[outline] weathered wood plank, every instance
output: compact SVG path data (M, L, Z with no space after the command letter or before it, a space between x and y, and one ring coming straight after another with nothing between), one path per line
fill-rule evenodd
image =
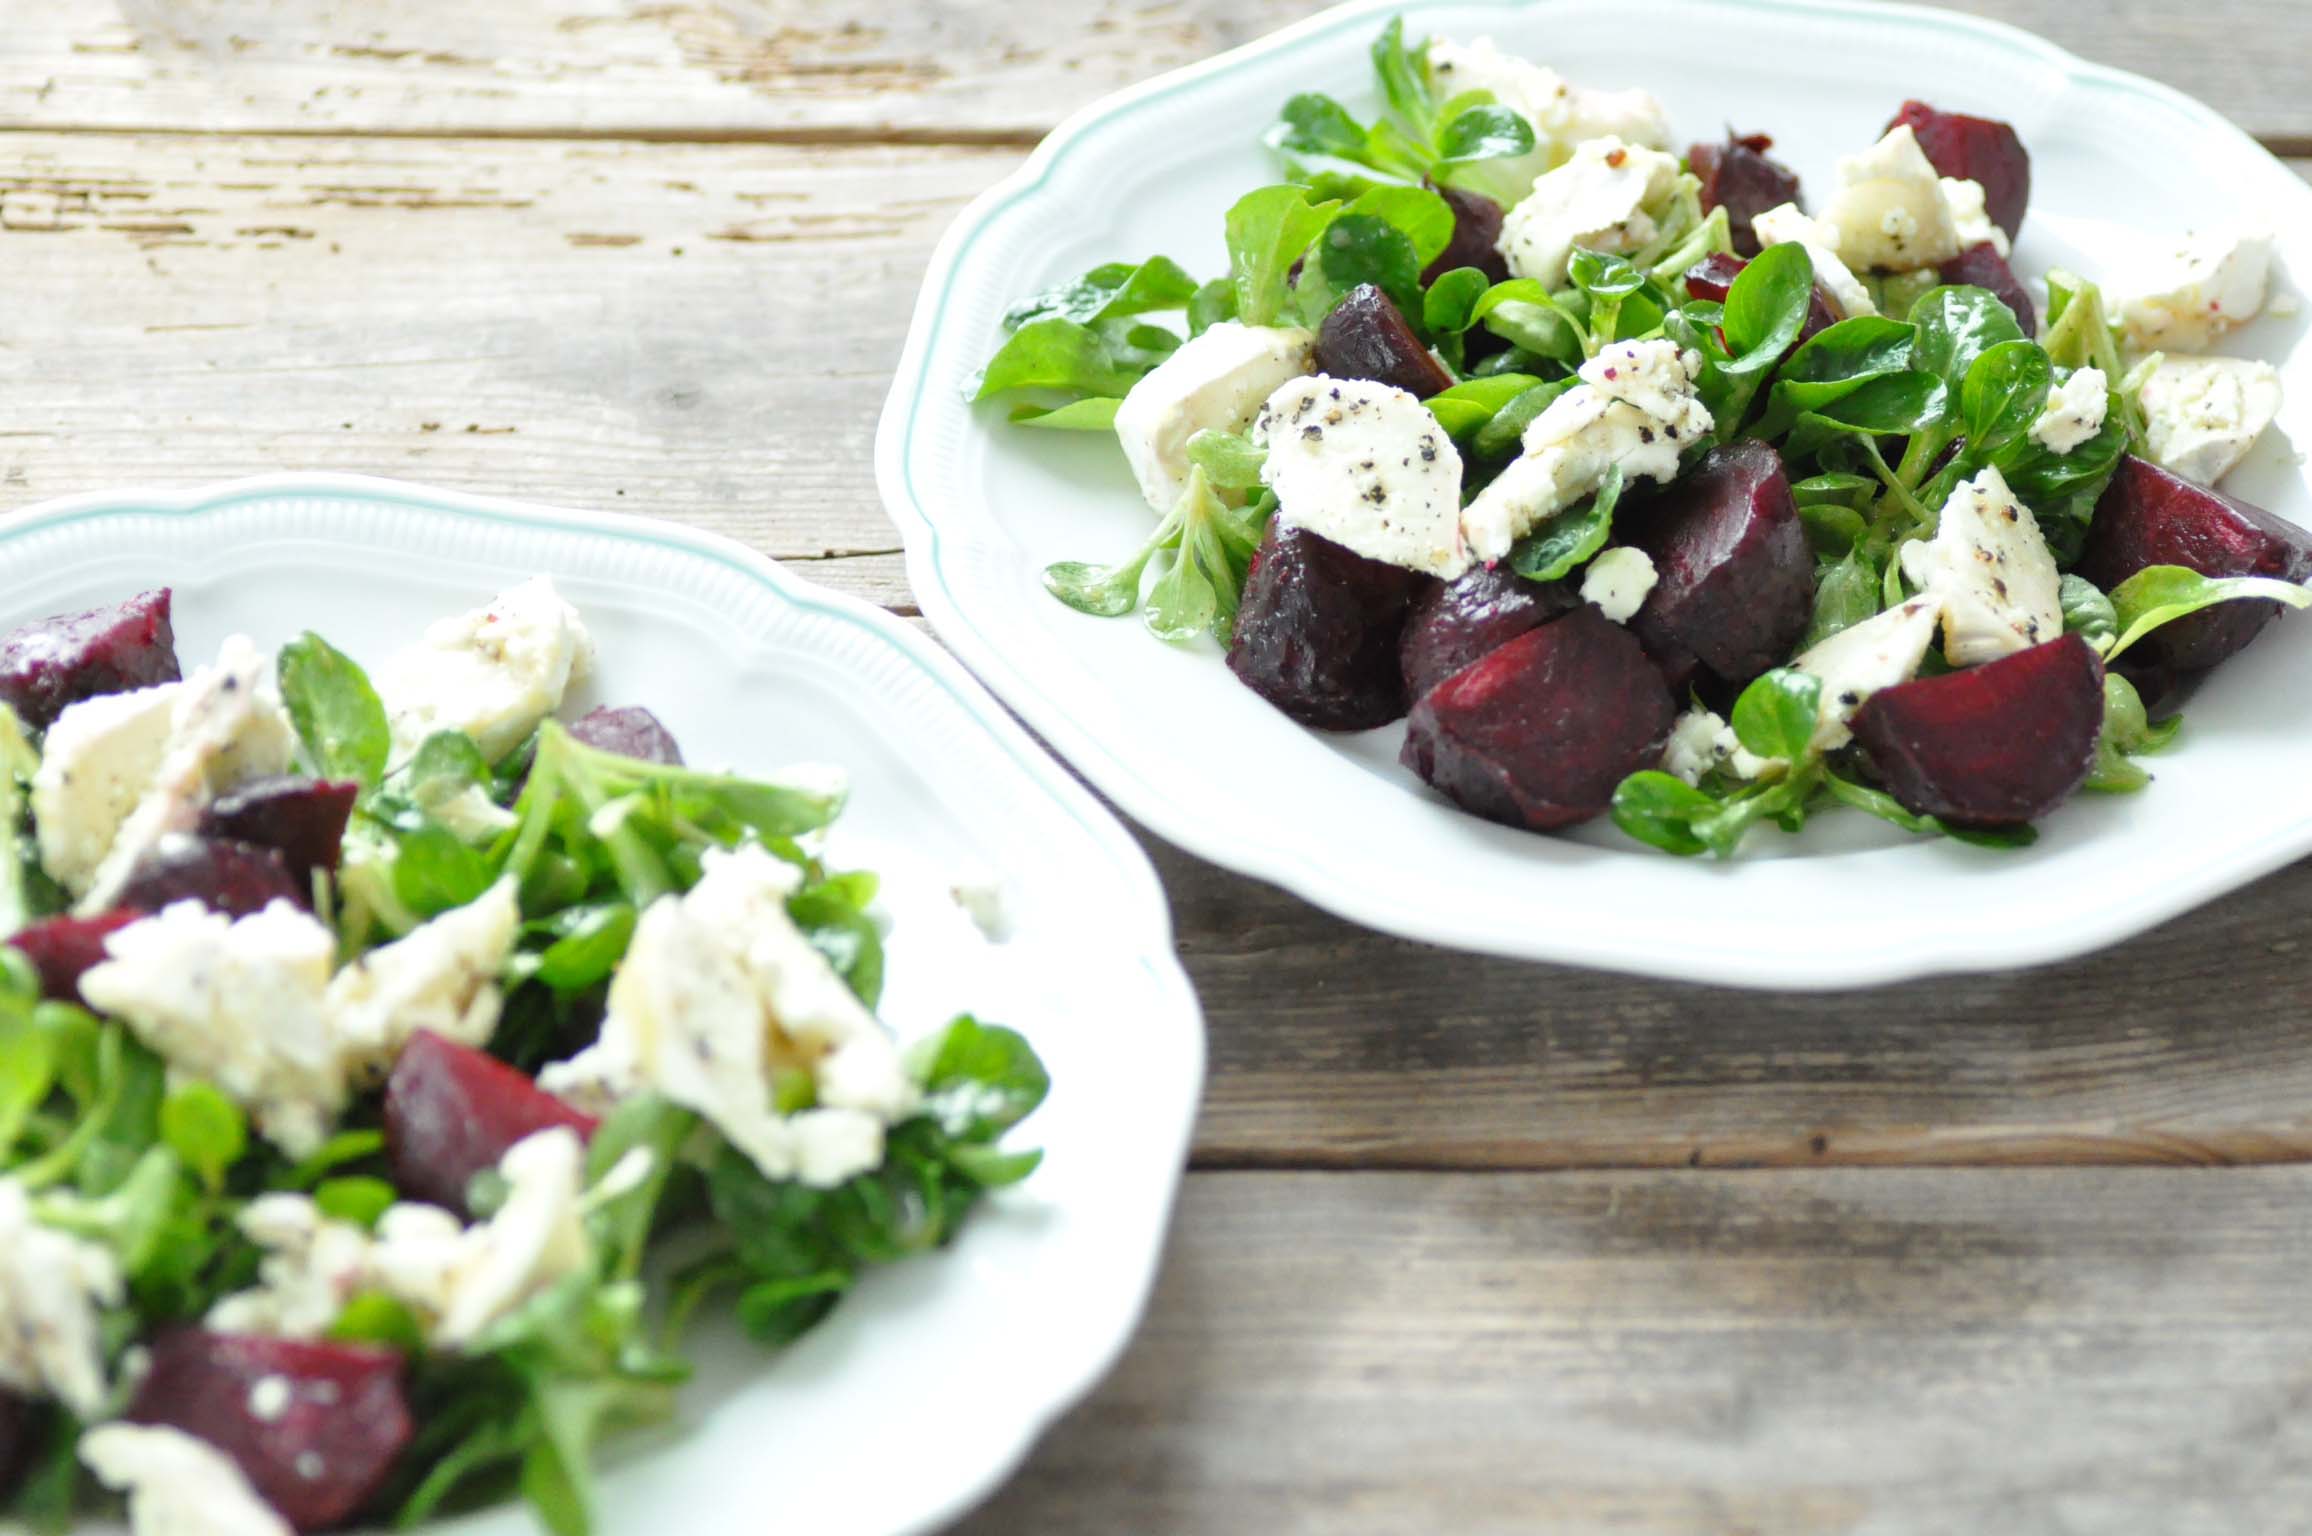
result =
M867 9L833 0L552 0L478 5L459 0L279 0L262 8L220 0L51 0L15 7L0 35L0 125L129 129L647 135L681 137L792 134L1028 139L1096 96L1259 35L1319 8L1302 0L1097 0L1062 7L1003 0L891 0ZM2301 57L2312 44L2312 23L2292 0L2229 0L2220 26L2200 10L2143 0L2084 6L2061 0L1962 0L1958 7L2016 22L2090 57L2147 73L2215 103L2258 134L2312 138L2312 103L2274 61Z
M930 244L964 200L1016 161L1016 151L504 142L91 137L17 134L0 169L0 262L11 298L0 320L0 504L131 481L188 483L276 468L358 470L562 503L643 511L729 532L780 555L897 550L872 484L871 436Z
M1957 1531L2084 1536L2197 1536L2300 1529L2312 1485L2312 1327L2302 1303L2312 1171L2081 1171L1500 1176L1201 1175L1190 1178L1152 1314L1114 1377L1051 1434L1016 1480L961 1530L971 1535L1248 1531L1289 1533L1771 1533L1775 1536L1942 1536Z

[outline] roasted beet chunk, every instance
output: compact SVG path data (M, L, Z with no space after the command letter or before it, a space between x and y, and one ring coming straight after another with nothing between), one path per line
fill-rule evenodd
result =
M1985 188L1988 217L2012 238L2018 233L2030 199L2030 157L2013 126L2003 121L1943 112L1917 100L1906 101L1887 129L1909 124L1926 156L1941 176L1977 181Z
M673 736L648 709L637 706L615 707L604 706L594 709L571 724L568 733L583 744L626 757L673 766L682 766L683 756Z
M1700 179L1703 211L1723 206L1727 211L1735 250L1745 256L1758 254L1760 247L1752 225L1756 214L1800 199L1799 176L1767 154L1773 142L1767 134L1736 136L1730 131L1725 144L1694 144L1688 157L1691 170Z
M67 706L84 699L179 680L181 674L174 644L169 588L144 592L120 604L36 620L0 637L0 696L30 729L45 730Z
M1886 688L1872 694L1852 721L1853 731L1890 793L1908 809L1965 826L1998 827L2025 824L2052 810L2078 788L2094 765L2103 717L2103 667L2094 649L2080 636L2068 635L1977 667Z
M1483 195L1452 188L1435 188L1452 209L1455 220L1453 234L1443 253L1421 274L1424 287L1446 272L1470 266L1479 269L1495 284L1509 278L1507 264L1498 247L1505 216L1501 204Z
M1657 760L1678 711L1674 698L1643 650L1630 633L1587 605L1507 643L1429 691L1413 708L1401 757L1404 764L1467 811L1513 826L1546 831L1587 820L1606 809L1620 780Z
M157 912L176 901L194 900L213 911L240 918L262 910L275 899L285 899L301 906L311 906L310 885L300 884L280 850L237 840L174 834L162 840L137 863L115 901L117 906Z
M86 918L63 916L50 917L19 930L7 942L29 958L40 977L43 996L51 1000L78 1003L80 978L107 958L104 939L145 914L135 910L118 910Z
M1981 242L1966 249L1939 269L1939 275L1945 284L1976 286L1988 290L2010 309L2026 336L2035 335L2037 330L2035 306L2007 260L1988 242Z
M507 1149L536 1131L566 1126L589 1138L597 1121L537 1087L527 1075L487 1054L420 1029L401 1050L386 1084L383 1111L388 1157L395 1183L409 1196L464 1213L467 1193L473 1175L496 1166Z
M151 1345L151 1365L127 1412L135 1422L175 1427L214 1445L234 1460L260 1495L301 1532L324 1529L348 1520L377 1490L413 1434L398 1352L374 1346L220 1333L187 1327L161 1335Z
M1690 298L1719 303L1724 303L1734 278L1748 265L1749 258L1713 253L1687 271L1683 280ZM1808 315L1798 341L1803 342L1844 317L1837 304L1819 284L1812 288Z
M309 890L313 871L334 872L339 865L344 835L360 787L357 783L278 777L255 781L221 795L204 814L201 830L206 836L276 849L283 857L300 890Z
M1321 371L1334 377L1374 380L1397 387L1425 399L1451 386L1451 376L1421 342L1394 303L1376 285L1366 284L1351 291L1324 319L1318 333L1317 356Z
M1364 557L1307 530L1279 522L1271 525L1248 574L1227 662L1242 682L1296 721L1321 730L1356 731L1386 725L1404 714L1407 702L1397 651L1408 608L1432 578Z
M1517 575L1505 564L1475 567L1454 582L1437 585L1413 604L1399 648L1408 698L1417 700L1439 683L1513 639L1581 605L1577 583L1570 581L1539 583Z
M2256 575L2301 582L2312 576L2312 536L2264 510L2209 488L2196 485L2143 459L2127 455L2099 501L2078 566L2079 573L2107 591L2149 565L2181 565L2212 577ZM2183 673L2205 671L2243 649L2280 611L2278 603L2235 600L2186 617L2153 632L2127 653L2129 662Z
M1658 581L1631 625L1650 653L1672 666L1689 655L1727 682L1742 683L1789 657L1810 624L1815 588L1815 565L1778 451L1755 438L1714 447L1695 472L1672 485L1634 500L1620 520L1621 537L1649 553Z

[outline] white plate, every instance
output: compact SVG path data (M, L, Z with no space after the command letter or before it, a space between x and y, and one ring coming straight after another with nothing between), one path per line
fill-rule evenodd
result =
M469 607L515 579L546 571L583 613L600 646L599 673L571 703L646 703L669 725L693 763L767 769L803 759L841 763L853 778L851 806L829 837L832 863L881 871L889 927L886 1017L910 1038L967 1009L1026 1032L1051 1069L1050 1100L1013 1136L1048 1153L1033 1179L985 1205L950 1249L870 1275L823 1326L787 1352L766 1355L728 1327L701 1326L688 1349L700 1368L677 1427L641 1442L614 1442L605 1463L601 1531L753 1536L766 1528L875 1534L922 1530L962 1512L1016 1465L1042 1427L1099 1379L1127 1340L1149 1289L1200 1097L1202 1017L1173 952L1167 906L1144 855L1126 832L937 647L875 609L800 581L734 542L664 523L534 507L355 477L270 477L201 492L110 493L48 504L0 521L0 627L170 584L182 655L201 659L236 630L271 647L310 627L359 658L380 657L433 618ZM991 945L955 907L948 886L973 872L999 876L1014 935ZM528 1513L509 1507L427 1528L467 1536L535 1536Z
M1841 0L1370 0L1327 12L1261 42L1106 100L1074 118L958 221L935 256L877 440L881 492L905 535L914 590L941 637L1052 745L1126 811L1176 843L1373 927L1467 949L1750 986L1825 987L2048 961L2117 941L2312 850L2312 668L2312 620L2278 625L2200 694L2178 753L2155 761L2158 782L2138 797L2084 797L2048 820L2037 848L2015 855L1909 840L1854 813L1822 817L1798 840L1763 831L1731 865L1679 861L1639 847L1601 823L1568 840L1515 833L1454 811L1395 764L1402 727L1341 740L1303 731L1233 681L1212 646L1168 648L1131 621L1087 618L1048 598L1037 578L1051 560L1111 560L1137 545L1151 523L1109 438L1010 429L999 406L967 407L959 388L993 348L1009 301L1103 261L1166 253L1207 275L1225 270L1220 214L1239 193L1277 177L1257 137L1291 93L1323 89L1372 114L1366 47L1391 13L1405 14L1408 34L1490 35L1588 85L1650 88L1687 136L1766 130L1811 186L1824 186L1839 155L1867 146L1906 95L2014 120L2034 157L2033 201L2015 264L2029 276L2062 264L2093 274L2116 269L2115 237L2148 246L2190 226L2260 224L2277 230L2283 268L2312 274L2312 190L2213 111L2157 84L2084 63L2015 29L1946 13ZM2231 349L2281 362L2290 401L2278 427L2226 488L2310 524L2312 496L2295 447L2312 444L2312 357L2300 315L2261 319Z

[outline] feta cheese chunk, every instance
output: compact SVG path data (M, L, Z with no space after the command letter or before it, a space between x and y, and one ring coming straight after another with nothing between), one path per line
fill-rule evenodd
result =
M1821 682L1820 718L1811 744L1818 751L1830 751L1851 741L1850 720L1872 693L1913 678L1934 636L1941 610L1935 599L1921 595L1829 637L1800 655L1792 664L1795 669L1809 673Z
M24 1186L13 1178L0 1178L0 1384L31 1399L52 1396L84 1420L99 1415L108 1396L100 1308L119 1305L125 1296L123 1277L111 1253L101 1246L37 1222Z
M1663 770L1694 786L1710 771L1719 771L1739 779L1752 781L1780 764L1781 760L1761 757L1745 749L1727 721L1704 706L1694 704L1676 722L1666 744L1661 765Z
M2030 438L2053 453L2068 454L2095 438L2102 430L2109 404L2109 383L2103 371L2091 366L2076 369L2069 378L2051 389L2043 410L2030 429Z
M1839 160L1840 184L1825 206L1819 222L1838 231L1837 255L1848 267L1894 272L1938 266L1960 253L1959 235L1942 182L1907 123L1891 130L1868 151Z
M1979 181L1944 177L1939 181L1961 252L1988 242L2003 259L2012 253L2010 237L1987 214L1987 191Z
M1701 359L1664 340L1617 343L1584 364L1579 372L1582 382L1554 400L1526 430L1521 454L1461 514L1466 542L1472 560L1489 562L1504 558L1518 539L1546 518L1595 492L1609 467L1619 464L1628 479L1674 480L1683 448L1708 434L1714 422L1695 390Z
M141 859L169 834L194 831L202 811L216 794L252 779L282 772L289 764L295 739L273 681L271 662L247 636L233 636L222 645L217 662L176 683L83 701L67 708L51 729L32 792L44 867L80 900L74 910L85 916L108 908Z
M2131 347L2144 353L2165 348L2194 353L2209 348L2226 332L2256 316L2264 302L2271 264L2272 238L2264 233L2189 234L2174 250L2157 260L2116 307L2115 317Z
M1644 550L1629 546L1618 546L1601 551L1587 566L1581 589L1582 600L1597 606L1606 618L1625 625L1640 609L1657 582L1657 572L1651 558Z
M2278 371L2267 362L2223 357L2163 356L2142 384L2138 398L2145 413L2149 454L2155 462L2196 483L2212 486L2238 464L2275 419L2283 398Z
M1290 382L1270 396L1253 428L1253 442L1268 449L1262 479L1276 492L1281 520L1316 533L1370 559L1450 579L1468 566L1460 530L1461 457L1435 416L1410 392L1373 381L1335 379L1319 374Z
M1874 315L1878 312L1868 290L1838 255L1839 231L1806 216L1795 203L1786 203L1756 215L1752 226L1762 245L1797 244L1807 252L1812 265L1815 284L1836 302L1842 318Z
M1910 541L1899 552L1903 574L1922 595L1939 604L1945 657L1960 668L1991 661L2061 635L2060 575L2034 515L2013 495L1997 468L1986 467L1971 480L1956 485L1940 514L1938 529L1932 541Z
M768 1176L828 1188L881 1163L883 1127L913 1110L917 1094L890 1037L787 916L785 901L800 879L793 867L754 844L708 855L705 874L686 895L662 897L644 912L611 985L606 1016L597 1044L568 1061L547 1066L539 1085L586 1107L603 1107L636 1091L653 1091L706 1117ZM816 1089L816 1106L783 1116L775 1108L776 1080L786 1072L808 1072Z
M1201 430L1241 433L1251 425L1263 402L1287 382L1315 371L1315 333L1302 328L1250 326L1231 321L1216 324L1189 340L1134 385L1117 408L1114 426L1125 457L1149 505L1161 515L1169 512L1186 488L1191 468L1187 443Z
M533 1133L507 1150L497 1166L508 1192L491 1218L468 1226L438 1207L411 1202L397 1203L381 1215L374 1234L322 1214L309 1196L272 1192L252 1201L240 1220L244 1233L264 1251L257 1287L219 1300L205 1321L213 1329L311 1339L325 1334L353 1296L381 1290L410 1308L435 1348L461 1350L544 1290L592 1261L585 1226L584 1145L571 1129L559 1127Z
M1674 157L1610 135L1582 142L1564 164L1536 179L1532 193L1507 214L1497 245L1513 274L1555 288L1566 283L1568 262L1575 248L1611 253L1630 253L1646 247L1662 233L1658 218L1674 194L1680 170Z
M1641 90L1597 90L1573 84L1551 69L1500 49L1490 37L1479 37L1465 44L1433 36L1427 50L1428 80L1440 103L1477 90L1490 93L1498 103L1524 116L1535 132L1536 148L1530 155L1502 165L1505 178L1522 185L1559 164L1581 141L1611 135L1648 148L1668 150L1674 145L1671 127L1658 99Z
M583 679L592 667L593 644L576 610L562 598L550 579L540 575L504 591L487 606L432 624L421 643L389 658L371 677L391 722L396 762L412 756L427 737L448 729L472 736L487 760L497 762L518 747L561 703L570 684Z
M498 1021L502 997L498 983L521 921L515 881L507 877L471 904L440 914L397 941L374 948L335 974L323 999L332 1033L352 1072L367 1078L381 1077L410 1036L422 1028L466 1046L485 1045Z
M345 1070L324 1004L337 946L330 930L306 912L278 899L261 912L236 920L185 900L116 931L104 940L108 958L84 975L80 990L91 1006L125 1021L142 1042L182 1072L206 1079L249 1110L265 1135L294 1157L318 1148L348 1097Z
M261 1497L233 1459L217 1447L174 1427L123 1422L106 1423L83 1433L78 1446L79 1457L106 1487L126 1494L132 1536L293 1536L292 1527Z

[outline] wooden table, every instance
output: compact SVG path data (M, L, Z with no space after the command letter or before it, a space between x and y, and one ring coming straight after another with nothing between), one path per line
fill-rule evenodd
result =
M1757 996L1478 960L1361 933L1289 898L1152 843L1211 1022L1213 1076L1167 1267L1147 1325L1114 1376L966 1529L979 1534L1063 1532L2273 1533L2312 1530L2312 1172L2312 1050L2304 942L2312 868L2295 868L2112 954L2050 970L1815 999ZM0 468L6 505L126 481L193 482L275 468L353 470L668 517L730 533L837 587L913 612L868 464L875 418L930 245L944 225L1072 106L1305 13L1285 0L14 0L0 40ZM1973 0L2090 55L2152 74L2225 107L2280 153L2312 157L2311 22L2296 0Z

